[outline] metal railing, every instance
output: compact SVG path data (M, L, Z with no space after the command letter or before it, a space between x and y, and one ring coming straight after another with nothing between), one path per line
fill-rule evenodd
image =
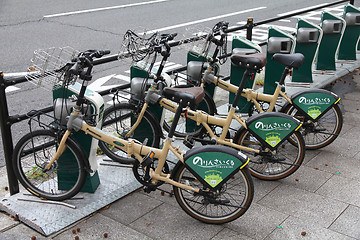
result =
M5 89L10 86L22 83L28 80L24 76L11 78L12 79L5 79L4 74L0 71L0 124L5 160L7 171L10 194L12 195L19 192L18 182L14 173L12 164L13 144L11 129L11 126L16 123L30 118L33 114L24 114L9 116L6 94ZM354 0L341 0L312 8L302 11L296 12L278 17L255 22L252 18L247 19L247 23L242 26L230 27L227 31L228 33L246 29L246 36L248 40L252 40L252 29L257 26L287 18L312 11L346 2L354 5ZM97 65L112 62L118 60L118 54L101 58L101 59L94 60L94 65ZM185 39L178 41L171 42L170 46L172 47L202 39L205 35ZM100 92L98 93L103 96L112 93L116 90L126 89L130 87L130 83L114 88ZM180 72L186 70L186 67L180 67L166 73L172 74L175 72ZM46 113L52 112L54 107L50 106L39 110L37 110ZM229 56L230 54L224 55L218 58L223 58ZM261 46L265 45L267 41L258 44ZM225 79L230 77L228 75Z

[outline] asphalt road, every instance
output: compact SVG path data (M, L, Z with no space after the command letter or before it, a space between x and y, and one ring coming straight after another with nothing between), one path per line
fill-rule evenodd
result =
M221 20L230 22L230 26L241 25L249 17L253 17L255 22L278 16L285 13L318 5L325 3L320 0L307 0L297 1L279 0L275 1L265 0L261 1L217 0L139 0L135 1L127 0L108 0L104 1L90 0L79 0L75 1L65 0L34 0L30 2L25 0L2 0L0 8L0 65L0 71L5 73L24 72L30 64L30 60L34 50L55 47L70 46L77 50L96 49L108 49L115 53L119 51L123 35L127 29L157 30L166 33L178 32L178 41L185 35L189 37L189 31L196 26L211 28L214 24ZM52 100L51 93L27 83L18 85L16 89L9 89L7 96L10 115L23 114L31 110L49 106ZM95 78L105 77L114 74L126 75L125 70L129 67L118 61L95 67ZM12 126L14 145L20 137L29 131L26 121ZM173 49L173 54L169 60L174 63L185 64L186 47ZM296 25L296 17L273 23L278 26L282 26L286 30L293 31ZM254 33L254 40L259 41L266 39L266 26L262 26L260 30ZM305 15L313 22L319 22L321 11L318 11L312 15ZM126 81L110 78L105 84L120 84ZM0 167L5 165L1 143L0 150ZM344 4L325 10L330 10L338 14ZM359 6L357 0L354 6Z

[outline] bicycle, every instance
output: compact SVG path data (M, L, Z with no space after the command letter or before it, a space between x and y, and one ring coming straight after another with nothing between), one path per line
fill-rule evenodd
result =
M299 91L290 97L283 91L285 79L290 72L292 67L290 62L294 59L301 58L300 54L282 54L278 53L273 55L273 59L285 66L284 71L280 80L277 84L274 94L266 94L250 89L243 89L241 96L245 98L251 103L248 110L248 115L251 116L255 113L270 112L276 111L277 102L280 96L284 99L285 103L279 111L297 118L303 123L301 127L300 131L304 138L306 149L319 149L329 145L336 139L342 129L343 121L341 109L337 104L341 98L334 93L323 89L312 89ZM205 45L199 55L204 56L204 59L208 59L206 72L205 76L201 77L201 72L205 63L200 64L188 64L188 72L192 72L192 75L198 76L198 79L192 79L191 82L197 86L204 86L204 84L212 84L232 93L236 94L239 88L238 87L223 80L216 76L215 71L218 67L217 63L219 50L226 45L226 32L228 25L227 23L219 22L208 35ZM211 43L215 44L216 48L212 56L208 57L209 48ZM235 53L231 58L232 63L241 68L245 67L237 64L237 56ZM214 37L219 34L221 28L222 34L220 40ZM222 61L226 61L226 55Z
M58 125L59 120L54 122L49 129L37 130L25 135L16 145L13 156L14 170L19 180L28 191L36 196L52 200L63 200L71 197L78 193L85 181L85 173L91 171L86 154L79 143L72 139L72 132L82 131L96 139L107 142L127 152L128 156L133 159L135 169L134 173L143 185L146 192L155 191L160 184L167 183L173 185L174 194L177 201L183 210L192 217L206 223L220 224L235 220L247 211L252 201L254 188L251 176L246 166L249 160L245 155L233 149L222 146L206 146L190 150L185 153L172 145L174 128L181 113L188 107L199 103L204 94L202 88L195 94L178 92L174 94L179 105L171 128L162 148L158 149L146 146L134 139L123 139L108 134L86 122L81 112L82 106L86 101L84 94L92 77L93 59L101 57L109 52L92 50L83 52L66 64L59 72L63 73L54 79L55 84L61 84L66 87L76 81L78 77L81 81L81 89L72 112L69 117L66 126L62 127ZM164 172L168 151L172 151L179 160L171 174ZM75 169L73 179L60 179L60 172ZM69 168L67 162L58 160L65 154L71 154L75 160ZM66 189L61 182L70 180L70 186ZM167 35L168 39L173 35Z
M241 90L239 90L236 98L231 106L226 118L212 116L202 111L189 109L180 116L189 120L198 125L202 125L210 139L188 135L184 141L185 145L192 149L195 141L205 144L215 144L228 146L245 152L251 156L249 167L251 174L256 177L265 180L275 180L287 177L293 173L300 167L304 157L304 142L300 133L297 131L301 125L300 121L288 115L281 113L264 113L247 121L238 116L235 112L237 102L240 98ZM125 139L133 136L139 125L145 115L150 116L152 115L148 108L151 105L157 105L171 112L176 112L177 106L172 100L176 100L175 94L179 92L191 92L195 93L199 91L199 87L184 88L174 88L166 87L160 91L157 86L161 85L161 72L166 61L170 54L170 45L164 40L164 48L154 51L152 63L154 62L158 53L162 55L160 66L154 76L155 80L151 83L150 87L142 100L116 104L105 111L103 119L103 130L110 134L114 134ZM106 154L115 161L123 163L132 163L130 158L120 150L116 148L110 150L109 146L100 142L99 146ZM242 89L248 74L253 69L259 70L265 65L265 58L244 58L243 61L249 67L244 75L239 89ZM242 127L237 131L233 140L231 140L228 133L232 120L235 120ZM222 132L218 134L215 132L218 127L222 128ZM176 129L182 128L184 124L177 124ZM148 122L158 123L157 119L154 117L153 121ZM132 115L136 115L136 119L131 121ZM154 126L148 130L159 128ZM153 133L150 135L157 135Z

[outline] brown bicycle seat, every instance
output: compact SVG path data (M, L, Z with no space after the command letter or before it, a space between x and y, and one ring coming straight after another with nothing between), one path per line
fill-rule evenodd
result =
M163 90L162 95L167 98L178 103L182 100L184 102L186 102L189 107L194 109L203 99L205 95L205 93L204 88L200 87L177 88L172 87L165 87Z
M246 68L252 70L259 70L266 65L266 58L265 54L259 53L254 53L256 54L243 55L235 54L231 56L231 61L235 66L240 67Z

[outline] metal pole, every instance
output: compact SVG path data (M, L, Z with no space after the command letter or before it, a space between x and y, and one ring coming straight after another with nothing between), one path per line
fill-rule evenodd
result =
M249 18L248 17L246 26L247 32L246 37L250 42L252 39L252 30L254 25L253 24L253 18Z
M10 193L11 195L15 194L19 192L19 187L17 179L13 170L12 159L13 150L13 146L11 130L11 124L9 121L9 116L6 97L5 92L6 86L5 81L3 77L3 73L0 71L0 123L2 139L5 159L6 166L9 186Z

